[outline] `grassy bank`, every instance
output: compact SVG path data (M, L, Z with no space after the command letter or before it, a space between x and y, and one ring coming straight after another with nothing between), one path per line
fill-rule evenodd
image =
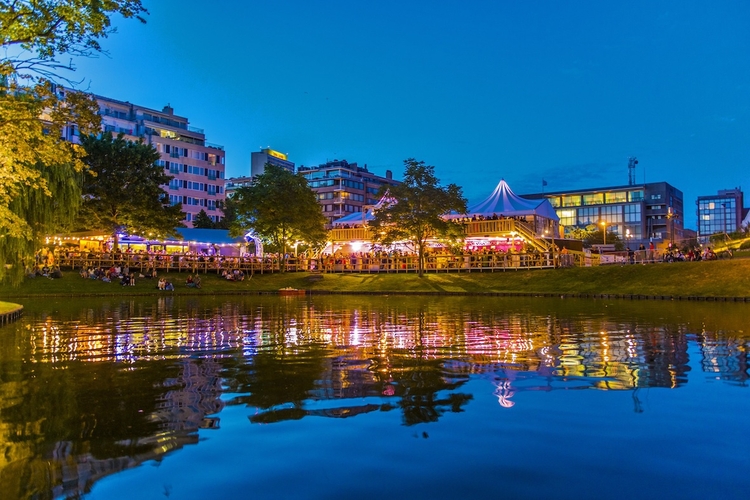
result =
M15 311L19 306L19 304L0 301L0 315L6 314L10 312Z
M202 275L202 289L192 289L185 286L186 273L167 273L163 275L175 284L176 292L158 292L155 280L139 279L134 287L80 278L77 274L69 272L61 279L54 280L43 278L28 279L18 288L0 287L0 298L36 297L48 295L76 296L81 295L117 295L177 293L197 295L231 293L275 292L284 287L335 292L367 292L394 293L399 292L524 293L587 294L630 294L687 297L750 297L750 258L723 261L674 263L668 264L609 266L550 270L429 274L420 279L414 274L327 274L318 281L312 281L307 273L294 273L267 275L256 275L241 282L229 282L214 274Z

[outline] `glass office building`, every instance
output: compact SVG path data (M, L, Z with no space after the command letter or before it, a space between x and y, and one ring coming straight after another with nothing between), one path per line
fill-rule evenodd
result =
M573 228L584 228L591 225L606 226L607 232L616 234L627 244L640 245L652 241L656 243L679 242L684 238L683 222L684 218L683 192L665 182L607 187L522 195L526 198L545 198L549 199L560 218L561 233L568 235Z
M697 203L698 237L703 241L713 234L730 233L739 230L742 220L743 194L739 187L731 190L720 190L716 195L702 196L698 196Z

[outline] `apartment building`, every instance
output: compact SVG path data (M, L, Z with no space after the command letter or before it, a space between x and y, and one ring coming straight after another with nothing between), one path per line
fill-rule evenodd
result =
M182 203L186 226L192 227L192 221L201 210L205 210L212 220L219 221L223 215L221 208L224 202L225 154L223 146L207 142L204 130L190 125L188 118L176 115L172 107L167 105L161 111L106 97L95 95L102 120L102 130L116 135L122 133L130 140L143 139L145 143L153 145L161 155L159 163L173 179L164 188L168 193L171 205ZM78 130L74 124L65 129L64 136L67 140L78 142ZM55 90L61 98L72 90L59 86Z
M365 206L374 205L379 201L377 194L383 185L390 186L400 184L393 180L391 171L387 169L384 178L369 171L366 164L361 167L354 163L350 163L345 160L334 160L324 164L310 167L300 166L297 171L306 178L310 187L316 194L324 215L328 220L329 224L342 217L357 212L362 212Z

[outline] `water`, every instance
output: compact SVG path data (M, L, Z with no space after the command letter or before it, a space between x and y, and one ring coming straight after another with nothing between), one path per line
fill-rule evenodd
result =
M46 300L27 304L23 320L0 331L0 498L199 498L551 498L746 498L750 486L747 421L750 410L748 386L749 305L727 303L635 302L614 300L370 297L325 296L321 297L251 297Z

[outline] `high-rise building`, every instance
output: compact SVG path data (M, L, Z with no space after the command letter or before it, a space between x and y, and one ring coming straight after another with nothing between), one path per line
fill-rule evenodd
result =
M190 126L187 118L173 114L174 110L168 105L160 111L106 97L95 95L102 120L102 130L116 135L122 132L128 140L143 139L145 143L153 145L161 155L159 162L167 174L174 177L165 188L171 204L181 203L185 218L184 223L192 228L192 221L201 210L205 210L212 220L217 221L224 215L220 209L224 201L225 154L223 146L207 142L204 130ZM65 129L65 139L78 143L78 130L73 124ZM60 97L72 90L57 86L56 91Z
M264 148L259 152L255 152L251 153L251 177L259 175L264 172L266 164L271 164L288 170L293 173L295 172L295 164L289 160L286 154L268 148Z
M678 243L684 239L684 217L683 194L680 190L665 182L657 182L623 186L605 187L523 195L527 198L548 198L559 216L561 232L568 234L572 228L594 225L605 227L607 232L616 233L627 245L636 245L645 244L649 241L666 243L673 242Z
M316 192L324 214L330 223L346 215L356 212L362 212L365 206L375 205L379 200L377 195L382 185L392 186L400 183L393 180L391 171L387 170L384 177L369 172L365 164L362 168L355 163L350 163L345 160L334 160L321 165L309 167L300 166L298 172L306 178L311 189Z
M743 193L739 187L731 190L719 190L716 195L698 196L696 203L697 207L698 233L699 239L704 240L713 234L733 232L739 230L743 217Z

